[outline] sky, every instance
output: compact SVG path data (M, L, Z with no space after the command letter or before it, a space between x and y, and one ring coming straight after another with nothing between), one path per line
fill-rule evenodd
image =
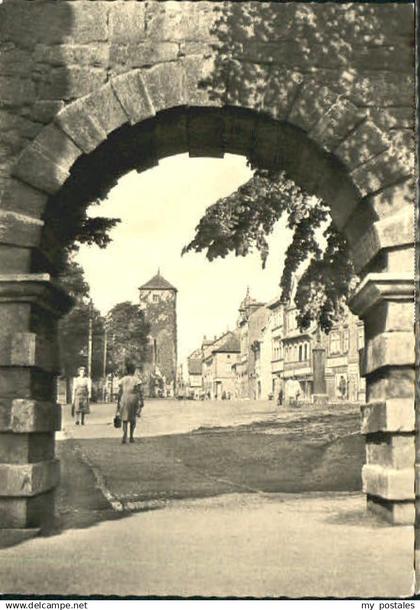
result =
M259 253L255 252L245 257L230 256L210 262L205 257L205 253L189 253L181 257L181 250L194 236L194 229L208 206L232 192L252 175L245 158L235 155L225 155L224 159L190 158L186 155L178 155L160 161L159 166L138 174L135 170L123 177L100 205L89 208L89 215L119 217L122 221L111 232L112 243L104 250L94 246L81 246L76 259L84 269L95 306L105 315L115 304L124 301L138 302L138 287L154 276L159 268L162 275L178 289L177 309L179 362L184 362L189 353L200 346L203 335L212 337L234 328L238 317L238 307L249 286L252 297L263 302L270 301L279 295L279 283L283 266L284 253L292 236L281 220L269 238L270 252L266 266L263 271Z

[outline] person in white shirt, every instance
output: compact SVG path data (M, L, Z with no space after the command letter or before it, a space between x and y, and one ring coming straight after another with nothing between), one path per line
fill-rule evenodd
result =
M72 416L76 415L76 425L85 424L85 415L90 413L91 385L91 380L86 375L86 369L83 365L78 368L78 377L75 377L73 381L72 400Z

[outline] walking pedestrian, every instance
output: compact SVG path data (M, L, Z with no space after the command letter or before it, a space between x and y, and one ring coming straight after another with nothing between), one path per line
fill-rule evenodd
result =
M86 367L80 366L78 369L78 376L74 378L72 392L72 416L76 415L76 425L85 424L85 415L90 413L90 401L92 389L91 386L91 380L86 375Z
M135 366L131 363L127 363L126 368L126 375L119 380L119 392L117 404L117 412L121 417L123 425L123 431L122 444L127 443L127 435L129 426L129 442L134 444L134 433L136 426L136 421L141 412L143 405L142 381L135 373Z

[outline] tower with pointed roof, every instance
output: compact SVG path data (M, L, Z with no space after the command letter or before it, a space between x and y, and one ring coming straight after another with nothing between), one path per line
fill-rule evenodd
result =
M165 380L166 386L171 386L175 389L177 365L177 326L176 305L177 289L163 277L159 268L157 274L144 284L139 287L139 307L144 311L145 317L150 326L149 335L149 356L145 368L145 375L156 379L160 377ZM148 389L151 396L155 393L152 387Z

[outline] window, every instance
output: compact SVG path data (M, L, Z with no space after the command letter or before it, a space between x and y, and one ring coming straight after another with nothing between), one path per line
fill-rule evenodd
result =
M288 315L288 330L294 330L296 327L296 322L295 311L290 311Z
M308 360L308 345L306 342L304 345L304 359L305 361Z
M302 361L303 359L303 346L301 345L299 345L299 361Z
M343 352L346 353L349 351L349 329L347 328L344 329L343 338Z
M364 346L364 327L362 326L361 325L358 329L358 350L362 349Z
M153 294L153 302L158 302L159 300L159 295L157 294Z
M330 341L329 346L330 350L330 354L335 354L340 353L340 333L337 331L332 331L330 335Z

